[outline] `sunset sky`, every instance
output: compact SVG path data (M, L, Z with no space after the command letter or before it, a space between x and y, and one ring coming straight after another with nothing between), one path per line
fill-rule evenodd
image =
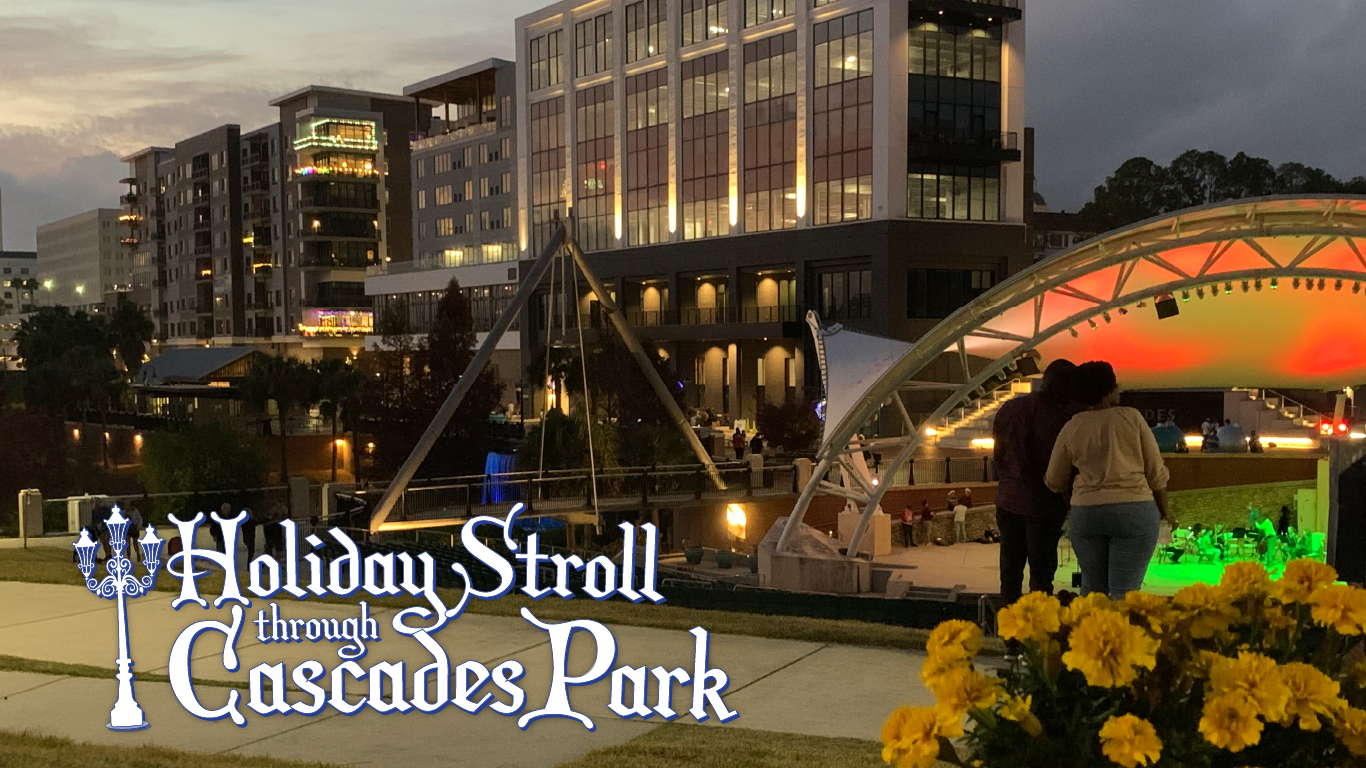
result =
M97 206L116 207L124 167L119 155L152 144L164 145L227 122L249 130L275 119L267 100L310 83L396 92L408 84L490 56L513 58L513 19L546 4L545 0L406 0L401 3L301 0L0 0L0 188L3 192L5 249L32 249L37 225ZM1292 160L1320 166L1341 177L1366 175L1366 135L1361 129L1366 50L1357 39L1366 22L1366 3L1352 0L1073 0L1027 0L1028 124L1036 127L1039 188L1054 209L1075 210L1114 167L1130 156L1145 155L1164 163L1186 148L1259 154L1279 163Z

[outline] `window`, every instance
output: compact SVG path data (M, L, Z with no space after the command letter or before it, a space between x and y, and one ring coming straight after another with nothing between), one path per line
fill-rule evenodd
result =
M680 162L683 216L683 237L687 240L729 233L729 81L728 52L722 52L683 62L680 71L682 82L682 146Z
M815 91L813 101L812 150L813 220L816 225L871 218L872 177L873 91L872 70L873 66L872 11L866 10L814 25Z
M797 107L796 102L796 31L747 44L744 49L743 180L745 232L754 232L793 228L797 224L796 196Z
M531 104L531 209L534 251L539 252L554 231L554 214L564 215L563 189L565 166L565 100L561 97Z
M426 159L419 159L415 161L418 178L425 178L426 172Z
M530 86L532 91L561 84L563 80L562 59L562 30L554 30L545 35L534 38L529 41L530 77L531 81Z
M728 14L727 10L728 0L682 0L682 46L687 46L726 35L728 31Z
M911 163L908 168L907 216L911 218L998 221L1000 217L1000 189L999 166L954 166Z
M658 69L626 79L627 100L626 173L626 204L628 241L631 246L665 242L669 231L668 191L669 177L667 138L669 110L667 69Z
M500 178L484 177L480 179L481 197L488 197L502 194L503 190L500 185Z
M615 208L613 126L614 116L613 85L609 83L580 91L576 95L577 164L578 190L576 197L578 209L578 228L576 232L581 246L586 252L609 248L615 236L614 216Z
M434 169L436 173L448 172L452 170L452 158L451 153L443 153L435 156L434 161Z
M435 199L436 205L446 205L454 203L452 191L453 189L451 185L445 185L435 189Z
M510 172L504 172L500 178L500 186L503 194L510 194L512 191L512 176Z
M872 289L871 269L855 270L824 273L820 275L819 286L820 291L819 302L821 308L820 313L823 320L839 320L868 318L872 316Z
M445 217L436 219L436 235L441 237L454 235L453 219L449 217Z
M907 317L914 319L941 319L947 317L991 288L994 283L994 272L986 270L964 270L914 269L907 272Z
M788 17L795 14L797 0L745 0L745 11L744 24L746 28L774 20Z
M503 138L500 142L500 154L503 159L509 159L513 157L512 146L512 138Z
M473 186L473 179L464 181L463 192L455 194L455 202L461 202L474 199Z
M1002 33L1000 27L978 28L912 20L910 25L908 70L910 74L998 82L1001 78L1001 47Z
M427 206L427 196L425 190L419 190L417 194L418 200L418 209L425 209ZM439 194L440 190L438 190L438 202L439 200Z
M608 12L575 24L576 65L575 72L576 77L583 77L610 69L613 63L612 54L612 14Z
M667 49L667 0L643 0L626 6L626 32L627 62L630 63L664 53Z
M500 123L502 127L510 127L512 124L512 108L513 100L511 96L502 96L500 103ZM505 155L509 155L511 152L505 152Z
M457 233L462 234L466 232L472 232L474 229L474 218L473 213L467 213L464 218L464 222L462 226L458 228Z
M486 144L480 145L480 159L481 163L495 162L501 159L505 156L502 152L502 147L505 141L497 145L490 145Z

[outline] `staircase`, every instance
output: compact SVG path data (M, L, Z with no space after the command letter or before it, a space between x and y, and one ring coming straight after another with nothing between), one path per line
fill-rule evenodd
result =
M950 414L936 430L933 440L934 444L945 448L968 449L974 448L973 440L991 438L995 414L1002 405L1014 398L1032 391L1032 382L1028 380L1010 382Z
M1241 425L1245 433L1255 430L1261 435L1297 436L1302 435L1315 437L1318 425L1324 416L1318 412L1272 390L1256 389L1234 389L1225 399L1225 418L1229 418Z

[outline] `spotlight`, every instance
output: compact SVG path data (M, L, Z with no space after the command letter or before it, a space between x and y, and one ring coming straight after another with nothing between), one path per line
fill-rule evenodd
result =
M1278 287L1278 279L1273 277L1270 281L1270 288L1275 291Z
M1299 278L1294 278L1292 282L1292 289L1299 289L1301 282ZM1272 285L1273 290L1276 286L1276 282L1273 278Z
M1343 287L1343 280L1339 279L1335 281L1335 287L1334 285L1335 290L1340 291Z
M1231 282L1226 282L1224 288L1225 286L1225 294L1230 296L1233 292L1233 286Z
M1127 308L1121 307L1118 310L1119 314L1123 316L1128 314L1128 312ZM1140 308L1142 306L1141 302L1140 304Z
M1358 294L1361 289L1361 284L1358 282L1354 282L1352 290L1353 294Z
M1318 290L1325 290L1325 281L1322 277L1318 281Z
M1079 334L1075 328L1069 328L1069 331L1072 337L1075 338L1079 337Z
M1102 315L1103 319L1107 324L1111 322L1111 317L1109 312L1103 312Z
M1262 279L1257 279L1254 284L1255 290L1259 292L1262 290Z
M1190 295L1189 291L1182 291L1182 301L1187 303L1190 299Z
M1179 306L1174 297L1170 294L1164 294L1154 297L1154 306L1159 320L1173 317L1179 314Z
M1247 293L1249 290L1249 282L1245 280L1241 282L1241 288L1243 293Z
M1091 329L1094 330L1098 328L1098 325L1093 318L1088 319L1088 323Z
M1147 304L1145 301L1141 301L1135 306L1140 309L1146 308Z
M1205 296L1203 287L1198 287L1196 291L1197 297L1202 300Z

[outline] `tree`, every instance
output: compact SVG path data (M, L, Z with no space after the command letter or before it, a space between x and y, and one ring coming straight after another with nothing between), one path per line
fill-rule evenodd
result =
M129 380L136 376L145 356L146 346L153 338L154 326L152 322L135 304L121 296L107 326L108 345L115 350Z
M476 352L477 338L469 304L457 280L452 278L436 307L427 341L428 384L434 412L444 400L468 367ZM462 402L460 410L483 421L500 403L503 387L498 381L494 367L486 366Z
M1083 206L1079 213L1095 231L1105 231L1156 216L1174 209L1179 205L1180 200L1171 176L1167 169L1144 157L1136 157L1125 162L1102 185L1095 188L1092 201Z
M519 471L586 469L589 465L589 452L587 425L582 413L567 417L558 411L549 411L539 424L528 431L518 451L516 466ZM593 423L593 464L598 468L618 466L617 431L609 424ZM542 432L545 436L542 445Z
M25 361L26 371L24 392L26 404L59 416L67 416L89 395L72 377L79 373L82 365L98 355L107 356L106 336L100 320L81 311L73 313L65 306L42 307L22 322L16 336L19 354Z
M361 373L344 361L337 359L326 359L315 362L314 371L317 376L321 415L330 421L332 438L331 445L331 482L337 482L337 438L339 422L349 425L359 407L363 381ZM355 448L353 439L353 457Z
M161 520L168 512L189 513L214 511L224 501L232 502L234 507L260 502L244 491L262 487L266 472L265 451L260 439L225 424L213 422L201 422L155 432L147 436L143 450L141 480L149 493L185 494L179 498L159 499L155 512ZM204 499L199 494L205 491L227 491L227 498Z
M764 402L759 405L756 421L758 429L768 443L790 453L806 451L820 438L822 425L812 404L789 394L782 404Z
M1178 207L1192 207L1217 202L1223 193L1224 178L1227 172L1227 160L1217 152L1208 151L1188 150L1175 158L1169 166L1169 173L1176 192L1179 196L1177 203Z
M244 403L259 413L268 413L269 402L275 402L279 427L281 474L282 483L288 483L287 418L293 411L310 407L319 400L317 375L311 367L298 359L273 356L263 356L257 358L242 381L240 388Z

